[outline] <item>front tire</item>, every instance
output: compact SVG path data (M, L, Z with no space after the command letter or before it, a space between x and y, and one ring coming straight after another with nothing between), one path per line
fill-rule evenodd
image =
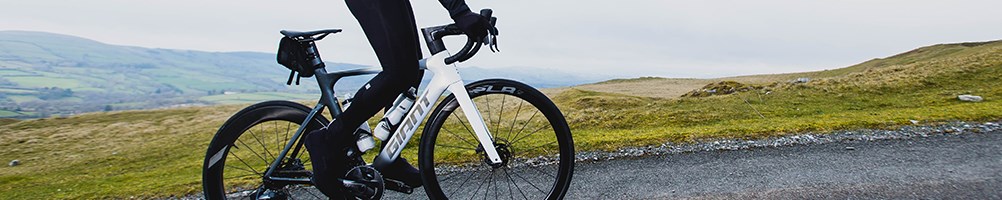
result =
M311 110L307 107L297 103L285 101L268 101L249 106L234 115L221 126L208 147L203 165L203 191L207 199L252 199L256 196L290 197L301 196L321 198L323 194L308 185L266 185L263 181L263 174L289 141L297 141L292 136L305 120ZM310 166L308 153L299 142L294 148L301 149L295 155L291 150L279 166L285 167L289 171L299 171L308 179ZM322 128L329 122L320 115L310 121L300 138L305 138L306 133Z
M504 162L496 165L489 164L481 147L453 95L448 96L435 109L422 135L419 156L419 165L426 192L430 199L471 199L480 197L487 198L491 196L496 199L562 199L568 190L572 178L574 162L574 150L572 136L564 117L557 107L544 94L529 86L515 81L500 79L489 79L468 84L467 89L492 134L495 145Z

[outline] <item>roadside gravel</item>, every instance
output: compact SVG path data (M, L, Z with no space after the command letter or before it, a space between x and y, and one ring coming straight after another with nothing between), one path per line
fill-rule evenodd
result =
M931 125L915 125L905 126L895 129L865 129L836 131L827 133L809 132L787 136L754 140L745 140L731 139L702 141L690 144L665 143L658 146L636 147L629 147L611 152L598 151L594 152L576 152L577 161L584 162L610 160L627 157L650 156L705 151L730 150L737 150L768 147L780 147L802 145L822 144L851 141L869 141L899 139L924 138L941 135L956 135L974 133L986 133L1002 129L1002 121L988 122L966 122L957 121ZM847 146L846 150L851 150L855 147Z

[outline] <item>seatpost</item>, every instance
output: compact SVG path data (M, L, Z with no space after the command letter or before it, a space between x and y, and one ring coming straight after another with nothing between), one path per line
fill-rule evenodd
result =
M311 41L306 44L308 45L306 48L307 57L310 58L309 63L315 69L320 68L324 68L325 66L324 62L322 60L318 50L317 49L316 44L312 41Z

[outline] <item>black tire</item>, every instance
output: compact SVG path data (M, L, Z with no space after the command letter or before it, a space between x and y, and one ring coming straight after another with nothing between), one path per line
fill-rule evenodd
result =
M493 166L486 163L484 154L481 149L453 95L448 96L435 109L422 135L419 154L419 165L426 192L430 199L467 199L493 196L494 199L562 199L568 190L572 178L574 163L574 149L572 136L564 117L558 108L544 94L529 86L515 81L500 79L489 79L468 84L467 89L493 135L496 145L502 154L508 154L502 165ZM533 110L531 115L522 111Z
M268 101L249 106L234 115L221 126L208 147L203 165L203 191L207 199L225 199L229 198L246 199L265 191L262 177L264 172L280 153L299 127L305 120L311 109L301 104L285 101ZM325 199L319 191L309 185L271 185L271 195L279 191L281 196L300 196ZM298 166L306 170L310 169L308 153L299 142L300 150L295 156L291 150L286 157L299 159L298 163L292 162L288 159L283 160L282 166ZM308 125L301 138L312 130L316 130L328 124L328 120L321 116L316 116Z

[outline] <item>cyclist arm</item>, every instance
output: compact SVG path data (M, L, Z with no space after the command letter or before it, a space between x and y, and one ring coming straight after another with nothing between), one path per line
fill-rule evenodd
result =
M439 1L443 6L443 7L449 11L449 14L452 19L455 19L462 16L467 13L471 13L470 9L466 4L464 0L439 0Z

